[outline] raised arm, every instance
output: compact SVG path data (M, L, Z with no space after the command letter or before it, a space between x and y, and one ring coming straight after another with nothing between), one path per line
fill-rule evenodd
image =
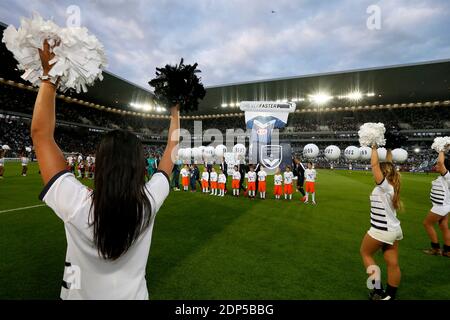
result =
M169 177L172 172L174 163L172 158L172 154L176 154L177 149L178 147L180 131L179 133L180 126L179 111L179 106L175 106L170 109L171 115L170 125L169 127L167 144L163 155L158 166L158 170L165 172Z
M31 136L44 185L47 184L52 177L66 168L64 156L54 139L55 121L55 108L56 86L48 80L43 80L40 87L35 103L31 127ZM50 51L50 48L47 42L44 42L44 49L39 51L45 77L51 69L49 62L53 57L53 55Z
M437 162L436 169L441 175L445 175L447 173L448 169L445 165L445 156L444 152L440 151L439 154Z
M371 167L374 178L376 183L379 184L383 181L384 177L381 170L379 160L377 148L377 146L372 146L371 159Z
M391 149L387 149L386 152L386 162L390 162L391 163L393 162L393 158L392 151Z

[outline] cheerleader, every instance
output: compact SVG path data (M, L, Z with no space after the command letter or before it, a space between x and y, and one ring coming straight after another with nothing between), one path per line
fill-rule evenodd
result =
M43 48L39 53L42 61L43 73L42 82L37 95L32 118L31 135L43 181L45 186L39 197L47 204L64 223L67 245L64 276L61 280L61 299L76 300L125 300L130 299L145 300L149 298L145 274L150 248L155 217L169 194L170 188L169 176L173 168L172 154L176 151L179 141L180 115L178 104L170 108L170 123L166 147L157 171L147 183L145 179L144 148L138 137L130 132L121 130L113 130L105 133L97 148L96 159L97 170L93 190L79 182L73 174L67 171L64 156L54 138L55 126L55 104L57 87L48 77L53 57L49 44L45 42Z
M450 161L445 159L444 152L440 152L438 158L436 169L440 174L438 178L432 182L432 186L430 195L430 199L433 205L423 223L425 229L431 241L431 248L424 250L424 253L431 255L442 255L446 257L450 257L450 232L448 226L448 218L450 210L450 174L448 169L450 166ZM443 246L443 250L441 250L437 234L435 230L435 225L438 225L442 233L444 243Z
M239 170L239 166L238 168L237 164L234 168L232 176L232 182L233 196L235 196L239 197L240 188L241 174Z
M364 237L361 245L360 252L363 262L368 274L375 280L372 282L374 290L370 291L370 300L391 300L395 299L397 289L400 283L401 277L401 273L398 261L398 253L399 241L404 238L400 224L400 222L397 217L397 210L401 209L402 205L400 198L400 174L396 171L392 161L392 154L390 149L387 150L386 162L379 163L377 147L373 145L371 155L371 166L376 185L371 194L370 199L371 204L370 219L371 227ZM383 290L381 282L379 278L379 269L374 259L374 255L381 249L387 266L387 275L388 275L386 292Z
M6 150L0 148L0 179L3 179L4 173L4 166Z

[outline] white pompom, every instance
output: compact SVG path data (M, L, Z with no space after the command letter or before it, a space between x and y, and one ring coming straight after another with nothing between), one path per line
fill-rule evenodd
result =
M360 159L364 161L370 160L371 158L372 149L369 147L361 147L359 148L360 154Z
M397 148L393 150L392 151L392 157L394 162L399 163L403 163L407 160L408 156L408 154L406 150L401 148Z
M341 152L341 151L338 146L333 145L331 145L325 148L327 149L324 150L324 154L327 159L330 160L335 160L339 159Z
M386 148L378 148L377 150L379 161L384 162L385 160L386 162L387 152Z
M32 150L32 148L31 147L27 147L25 148L26 152L31 152Z
M439 153L440 152L446 152L450 151L450 137L446 136L447 137L436 137L431 147L434 150Z
M2 146L2 149L5 150L11 150L11 148L7 145L6 144Z
M354 146L348 146L344 151L344 156L349 160L355 160L359 159L360 154L359 149L358 147Z
M96 79L102 80L102 71L107 67L107 62L103 46L94 35L89 34L88 30L83 27L61 28L51 21L45 21L39 14L34 14L31 19L21 18L21 26L17 30L12 26L8 26L4 32L2 41L4 42L8 50L12 52L15 58L18 62L18 69L24 71L22 78L30 82L35 87L40 86L40 78L43 74L43 71L39 55L38 49L42 49L44 41L47 40L50 46L55 46L52 52L56 55L50 62L54 65L48 75L52 77L59 77L59 86L60 90L74 89L78 92L87 92L87 86L92 85Z
M384 146L386 143L384 136L386 130L383 123L364 123L360 128L358 132L360 145L363 146L368 146L370 147L374 145L380 146Z
M317 145L313 144L308 144L304 147L303 154L306 158L308 158L312 159L317 157L319 153L319 149Z

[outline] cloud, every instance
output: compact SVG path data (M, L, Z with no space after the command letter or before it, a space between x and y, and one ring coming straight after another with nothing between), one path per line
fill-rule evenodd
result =
M187 62L199 62L204 84L211 85L322 72L450 58L450 3L445 0L348 0L332 1L304 0L280 0L275 2L267 0L194 0L190 1L174 0L116 0L52 1L44 0L26 1L3 0L0 4L0 20L17 25L20 17L35 10L48 17L52 17L59 23L65 23L65 9L74 3L81 8L82 21L105 45L109 58L109 70L144 87L154 74L155 67L170 63L175 63L183 56ZM381 8L382 30L371 31L366 28L367 6L376 4Z

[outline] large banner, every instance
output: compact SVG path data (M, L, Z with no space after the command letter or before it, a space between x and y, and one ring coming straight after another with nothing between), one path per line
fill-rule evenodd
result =
M287 124L289 113L295 112L296 104L291 102L281 103L277 102L251 101L244 101L240 103L240 109L245 112L245 119L247 128L251 130L249 146L249 163L262 165L272 172L283 163L291 163L290 149L290 145L281 145L279 141L278 129L284 128ZM289 151L289 156L286 155Z

